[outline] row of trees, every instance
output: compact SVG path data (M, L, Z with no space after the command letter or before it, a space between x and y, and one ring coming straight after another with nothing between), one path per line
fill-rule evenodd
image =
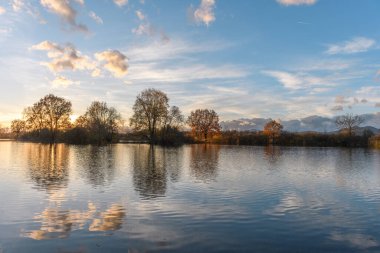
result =
M231 132L222 132L219 122L219 116L214 110L204 109L193 110L186 119L178 107L169 105L169 98L164 92L154 89L146 89L137 96L133 108L133 114L130 120L130 125L139 141L144 139L148 142L154 144L158 143L171 145L186 142L218 142L222 143L231 142L233 135L236 140L236 144L242 144L240 136L244 136L246 142L256 145L269 144L277 144L292 143L291 138L299 140L306 139L301 135L284 133L282 124L274 120L269 121L261 132L253 134L231 134ZM109 106L104 102L95 101L87 108L86 112L73 122L70 120L73 112L71 102L61 97L49 94L31 106L24 109L23 118L12 121L11 130L15 138L26 140L50 142L88 143L102 144L116 142L120 137L120 131L124 122L119 112L114 108ZM357 115L348 114L336 118L336 124L339 129L350 138L354 137L356 130L365 120ZM326 141L321 135L313 133L311 139L317 141L322 138L324 143L330 143L327 137ZM186 123L192 131L183 131ZM331 135L327 135L334 139Z
M74 143L95 143L99 144L115 142L119 137L120 130L124 123L120 114L115 108L109 106L104 102L94 101L87 109L85 113L73 122L70 120L73 112L71 102L61 97L49 94L38 101L31 106L24 109L23 115L23 119L13 120L11 124L11 130L15 138L24 140L41 141L53 143L59 141ZM209 138L220 132L219 118L215 111L206 109L199 109L192 112L186 121L178 106L169 106L169 98L164 92L154 89L148 89L141 92L137 97L133 107L134 114L130 119L130 125L134 131L138 133L140 137L145 137L150 143L175 144L185 141L186 137L182 130L186 123L191 127L193 136L196 141L208 141Z

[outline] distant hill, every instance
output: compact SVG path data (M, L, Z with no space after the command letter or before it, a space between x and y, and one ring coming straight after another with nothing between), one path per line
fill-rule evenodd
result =
M314 115L300 119L290 120L285 120L280 122L284 127L284 131L293 132L337 132L338 130L335 124L335 118L331 118ZM221 124L223 130L253 131L261 131L266 123L273 119L269 118L256 118L248 119L244 118L240 119L228 121L222 121ZM359 131L363 131L366 129L370 130L375 133L380 133L380 112L375 114L365 114L361 115L365 120L363 127L360 128Z

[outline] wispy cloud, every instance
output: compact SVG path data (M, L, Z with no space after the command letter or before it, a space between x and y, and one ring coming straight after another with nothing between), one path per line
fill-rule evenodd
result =
M293 5L312 5L316 3L318 1L316 0L277 0L278 3L284 5L288 6Z
M71 85L73 84L77 84L81 83L78 81L74 81L67 78L63 76L58 76L51 82L54 88L59 88L61 87L66 88Z
M97 15L94 11L90 11L89 13L89 17L93 19L96 23L101 24L103 24L103 22L102 18Z
M75 9L70 5L69 1L65 0L41 0L41 5L47 9L49 11L57 15L68 24L73 29L77 31L88 32L88 28L84 25L83 24L79 24L76 20L77 16L77 13Z
M127 4L128 4L128 0L113 0L113 1L117 6L121 7Z
M204 24L208 26L216 20L215 14L214 12L215 4L215 0L201 0L200 6L196 9L194 11L191 7L190 9L191 15L192 13L192 18L196 23L200 24Z
M6 11L6 9L4 7L0 6L0 15L4 14Z
M342 43L329 45L328 49L327 49L326 53L331 55L340 54L352 54L356 53L365 52L369 50L375 46L376 42L375 40L363 37L357 37L350 40L346 41Z
M308 88L318 85L327 86L333 85L334 83L327 78L323 78L315 76L310 75L305 73L293 73L282 71L275 71L269 70L271 71L263 71L263 73L269 76L276 78L285 88L293 90Z
M170 41L170 39L165 32L161 29L156 28L153 24L151 24L147 17L141 10L137 10L135 13L137 17L141 23L135 28L132 29L132 32L137 35L142 36L140 35L144 35L152 37L159 37L161 42L166 43Z

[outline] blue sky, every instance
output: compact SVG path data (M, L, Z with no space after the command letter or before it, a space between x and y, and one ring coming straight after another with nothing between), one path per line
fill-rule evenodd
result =
M279 119L297 119L312 115L334 116L348 112L357 113L375 113L380 111L380 57L379 0L233 0L27 0L0 0L0 83L2 87L0 95L0 122L6 124L12 119L21 117L23 108L30 105L46 94L52 93L72 100L75 115L81 115L93 100L105 101L119 110L125 119L129 119L136 95L144 89L153 87L169 94L170 104L179 106L185 115L196 108L212 108L218 112L222 120L261 117Z

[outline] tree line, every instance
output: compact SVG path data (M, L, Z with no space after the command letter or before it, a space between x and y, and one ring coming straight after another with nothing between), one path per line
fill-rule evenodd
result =
M132 131L123 132L124 121L119 113L114 107L110 107L106 102L95 101L90 104L85 113L72 122L71 118L73 111L71 102L64 98L49 94L42 98L31 106L24 109L22 118L11 121L11 132L14 138L21 140L53 143L58 142L64 142L78 144L104 144L125 141L147 142L152 144L175 145L183 143L192 143L203 142L225 144L250 145L286 145L309 146L366 146L374 133L366 132L360 135L356 135L356 131L365 120L358 115L347 114L336 118L336 124L340 131L334 134L310 133L290 133L284 131L280 121L270 120L261 131L252 132L222 131L217 113L211 109L195 109L186 119L177 105L169 105L169 98L164 92L154 89L145 89L137 96L133 107L133 115L129 120Z
M48 143L63 142L82 144L90 143L99 144L104 144L118 142L122 137L129 136L120 132L124 124L124 122L119 112L113 107L108 106L106 102L93 101L84 114L80 116L74 121L70 120L73 113L72 103L64 98L49 94L42 98L31 106L24 109L22 119L16 119L11 122L11 131L14 138L27 141L50 142ZM194 141L207 141L215 135L220 133L221 129L218 115L214 110L206 109L198 109L192 112L186 120L180 109L176 106L170 106L168 96L164 92L154 89L146 89L137 96L133 108L133 115L130 119L130 126L133 130L133 134L138 136L139 141L145 140L150 143L155 144L166 144L171 145ZM184 128L187 123L191 129L191 136L185 133Z

